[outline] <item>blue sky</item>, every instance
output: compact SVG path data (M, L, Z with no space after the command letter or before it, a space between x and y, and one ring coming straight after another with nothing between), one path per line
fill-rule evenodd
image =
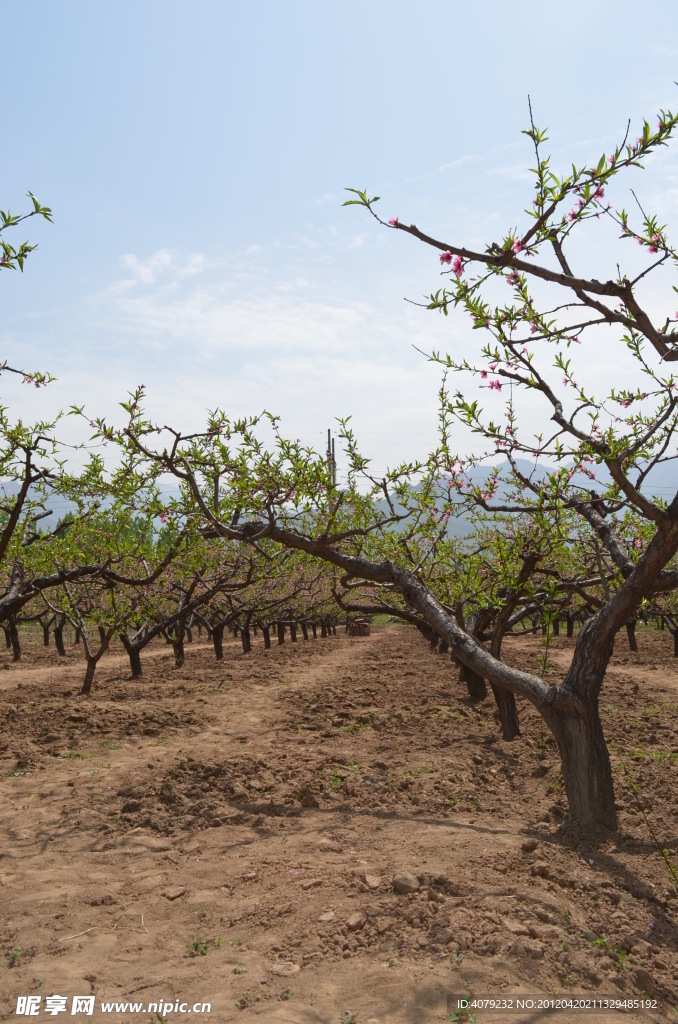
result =
M22 275L2 274L1 354L14 365L51 370L59 381L40 393L4 378L2 400L17 415L35 419L75 402L109 416L128 390L143 381L154 417L189 430L202 425L205 409L220 406L236 415L265 408L282 415L285 432L319 444L337 416L350 415L376 470L402 458L417 458L435 443L437 371L415 350L468 345L468 327L405 304L441 286L437 256L408 237L386 232L355 208L342 209L344 186L366 187L382 196L382 210L458 243L485 243L521 222L532 195L531 150L523 135L530 93L538 124L549 126L555 167L591 159L622 137L627 123L678 105L678 10L674 3L574 2L565 5L491 0L462 6L445 2L257 2L142 0L100 4L85 0L3 5L3 208L19 212L28 188L54 210L54 224L18 229L40 247ZM676 163L670 153L641 182L661 202L664 221L678 211ZM462 451L470 440L460 428L456 441Z

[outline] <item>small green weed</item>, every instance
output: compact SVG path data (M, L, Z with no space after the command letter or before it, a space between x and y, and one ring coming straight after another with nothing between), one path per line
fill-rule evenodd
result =
M197 936L191 934L189 943L187 944L187 948L191 956L206 956L208 952L208 947L209 941L205 935Z
M4 956L7 961L10 968L18 966L25 962L30 960L35 956L36 950L35 946L25 948L15 947L4 950Z

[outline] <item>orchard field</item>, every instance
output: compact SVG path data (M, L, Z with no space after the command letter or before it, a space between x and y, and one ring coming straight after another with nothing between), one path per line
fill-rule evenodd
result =
M83 652L68 629L62 658L34 625L20 628L22 659L3 653L0 674L2 860L0 870L4 959L0 975L2 1019L13 1019L18 995L96 994L97 1000L140 1003L139 1011L95 1016L95 1020L176 1021L178 1014L144 1012L151 1001L211 1002L211 1019L336 1024L346 1021L415 1024L457 1019L446 997L565 994L657 1000L655 1009L618 1015L596 1011L595 1020L673 1020L678 1006L677 890L654 839L677 861L675 822L678 809L678 669L669 632L639 628L636 654L618 636L601 713L610 748L620 826L618 832L568 827L559 758L553 740L528 702L519 701L522 737L510 743L499 738L493 700L471 702L454 666L409 626L382 624L365 637L337 634L264 649L260 632L247 655L229 634L220 663L205 636L194 633L180 668L169 645L156 639L145 654L143 678L132 679L123 645L113 644L100 663L91 697L81 697ZM506 661L536 670L544 648L538 637L507 639ZM562 672L572 655L574 639L552 639L551 672ZM542 1019L538 1016L479 1014L477 1020ZM629 686L637 695L634 715L621 710Z
M465 317L448 354L429 353L440 372L437 443L424 459L373 472L348 419L339 419L340 477L331 436L326 454L288 438L274 412L240 416L215 408L204 426L183 429L150 418L143 384L130 391L112 419L75 404L67 442L60 414L30 425L0 405L0 624L8 644L0 673L2 711L1 1012L4 1018L65 1013L58 991L96 999L101 1019L176 1024L177 1005L209 1002L218 1021L245 1019L333 1024L485 1020L487 1011L460 1008L454 998L565 995L620 1001L629 1020L675 1020L678 1010L676 810L678 806L678 448L678 322L673 281L678 261L667 227L634 196L631 213L609 201L609 192L671 143L678 116L665 109L589 162L555 174L529 107L533 184L521 221L481 248L436 236L377 210L378 197L350 187L347 201L377 228L422 244L445 283L423 303L431 311ZM0 269L21 269L36 246L6 241L19 223L52 213L29 192L28 213L0 213ZM42 389L52 377L1 362L2 377ZM459 453L451 446L460 426L480 442ZM595 1019L617 1020L604 1005Z

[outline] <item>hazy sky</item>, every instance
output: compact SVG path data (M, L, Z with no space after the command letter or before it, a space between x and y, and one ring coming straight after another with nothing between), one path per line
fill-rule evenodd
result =
M3 4L3 209L23 210L28 188L54 210L54 225L30 223L10 239L40 242L23 275L3 273L0 354L14 365L51 370L59 382L39 392L3 377L2 401L16 414L35 419L77 401L94 413L112 414L130 387L146 383L152 416L181 427L198 429L208 408L221 407L235 415L267 409L282 415L284 432L319 444L335 417L349 414L377 470L402 457L415 458L435 443L437 371L413 347L461 350L478 341L461 318L443 318L407 304L442 285L437 255L405 235L386 232L358 208L342 208L344 186L357 186L382 195L381 211L457 243L483 244L522 224L533 194L532 153L524 135L529 93L538 123L549 128L555 167L593 160L622 138L628 117L634 126L663 107L678 108L678 5L670 2L485 2L465 3L383 0L231 2L227 0L120 0L107 4L81 0ZM678 162L669 152L635 181L660 203L663 222L678 214ZM461 451L469 440L461 429L457 439Z

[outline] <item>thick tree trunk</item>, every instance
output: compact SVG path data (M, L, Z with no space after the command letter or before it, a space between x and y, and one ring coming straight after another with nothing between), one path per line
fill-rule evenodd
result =
M553 623L553 636L557 638L560 634L560 619L556 618Z
M262 632L264 641L264 645L265 649L270 649L271 645L270 632L270 626L262 626Z
M50 623L42 623L43 639L43 646L49 647L50 637Z
M327 636L327 628L325 620L321 620L321 638L326 638Z
M187 626L185 630L186 637L186 641L189 643L193 643L193 639L192 628Z
M251 636L249 626L245 626L245 627L241 629L241 640L243 653L247 654L251 652Z
M285 636L285 625L281 622L277 622L277 635L278 645L284 644Z
M212 639L216 660L223 660L223 642L224 624L212 627Z
M574 634L574 619L571 615L567 615L567 621L566 634L568 638L572 638Z
M307 625L305 621L302 621L300 624L304 641L308 641L309 638Z
M88 658L86 671L81 691L81 695L89 695L91 691L92 685L97 663L96 659Z
M290 633L290 638L292 643L297 643L297 636L296 623L290 621L289 625Z
M314 620L311 624L313 637L314 640L317 639L317 625L315 621Z
M588 705L585 715L569 714L551 714L548 710L541 712L555 737L560 752L566 793L568 799L570 816L576 823L602 825L616 831L618 823L614 800L614 794L609 756L598 712L597 700Z
M673 641L674 645L674 657L678 658L678 630L672 630Z
M440 654L443 655L447 654L449 651L449 644L445 641L441 641L438 649Z
M79 627L75 627L74 645L78 645L81 641L81 631Z

